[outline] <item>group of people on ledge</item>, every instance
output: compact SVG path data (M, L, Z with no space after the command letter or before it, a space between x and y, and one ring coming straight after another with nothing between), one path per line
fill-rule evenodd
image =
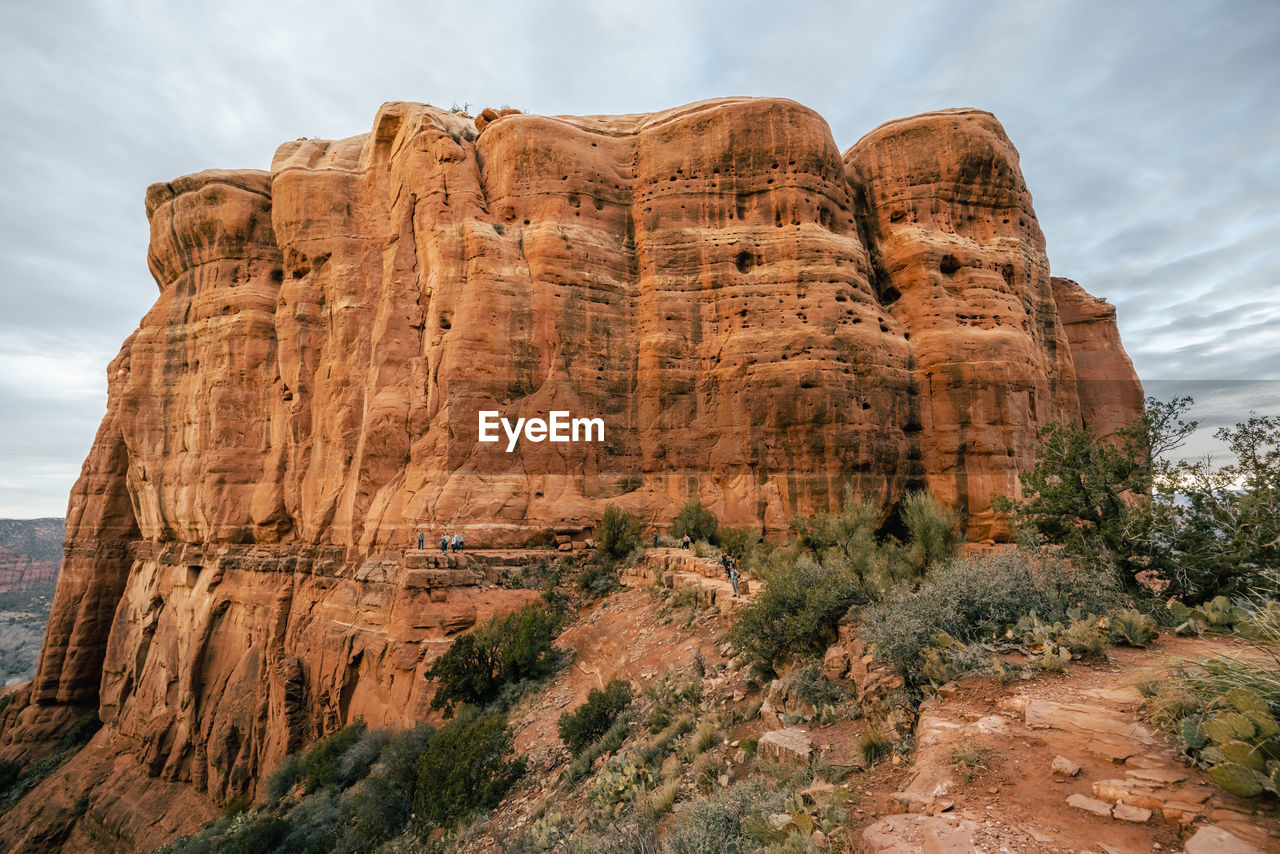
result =
M465 543L465 535L459 533L455 533L451 535L445 533L441 535L439 546L442 553L448 553L451 549L454 553L464 551ZM425 532L419 531L417 537L417 547L420 551L425 548L425 541L426 537Z
M720 559L727 578L732 585L735 597L739 594L739 584L741 577L738 567L738 560L727 552L723 552ZM692 539L687 533L682 537L681 550L688 550L692 548ZM653 545L656 549L659 544L659 536L656 529L653 533Z

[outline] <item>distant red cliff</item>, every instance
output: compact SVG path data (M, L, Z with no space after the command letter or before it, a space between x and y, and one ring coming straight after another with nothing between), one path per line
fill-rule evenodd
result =
M65 529L63 520L54 518L34 519L0 519L0 592L23 589L48 584L56 579L62 558Z

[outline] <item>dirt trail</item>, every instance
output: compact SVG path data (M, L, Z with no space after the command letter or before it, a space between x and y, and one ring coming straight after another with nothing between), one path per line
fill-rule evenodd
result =
M1273 801L1239 799L1224 792L1202 771L1186 766L1166 737L1143 719L1142 698L1134 685L1146 670L1166 666L1171 658L1192 658L1207 652L1240 653L1243 645L1231 639L1161 638L1147 650L1112 649L1107 664L1069 667L1064 675L1002 685L990 678L967 678L923 706L918 727L916 760L900 791L879 799L862 784L866 804L873 805L862 835L864 851L891 854L928 850L943 852L1101 852L1107 854L1186 850L1190 852L1280 851L1280 825ZM1228 833L1244 848L1234 848Z

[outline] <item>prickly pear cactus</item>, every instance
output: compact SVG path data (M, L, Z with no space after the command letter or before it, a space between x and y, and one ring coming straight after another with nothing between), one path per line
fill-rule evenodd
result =
M1221 595L1208 602L1191 608L1176 600L1167 606L1174 623L1174 633L1182 635L1198 635L1206 631L1219 632L1243 632L1249 623L1251 616L1247 610L1231 603L1227 597Z
M1212 768L1209 772L1215 781L1226 791L1240 797L1255 797L1263 791L1262 775L1248 768L1231 763L1225 763Z
M1234 688L1221 695L1210 705L1218 710L1202 720L1187 718L1182 721L1180 731L1184 740L1202 764L1211 764L1210 774L1224 790L1241 797L1255 797L1266 791L1280 795L1280 726L1275 719L1266 700L1256 692L1245 688Z

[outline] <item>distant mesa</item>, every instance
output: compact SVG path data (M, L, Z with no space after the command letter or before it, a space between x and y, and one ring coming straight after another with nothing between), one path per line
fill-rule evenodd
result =
M0 593L49 586L55 581L62 558L65 533L64 520L55 518L33 519L0 519Z

